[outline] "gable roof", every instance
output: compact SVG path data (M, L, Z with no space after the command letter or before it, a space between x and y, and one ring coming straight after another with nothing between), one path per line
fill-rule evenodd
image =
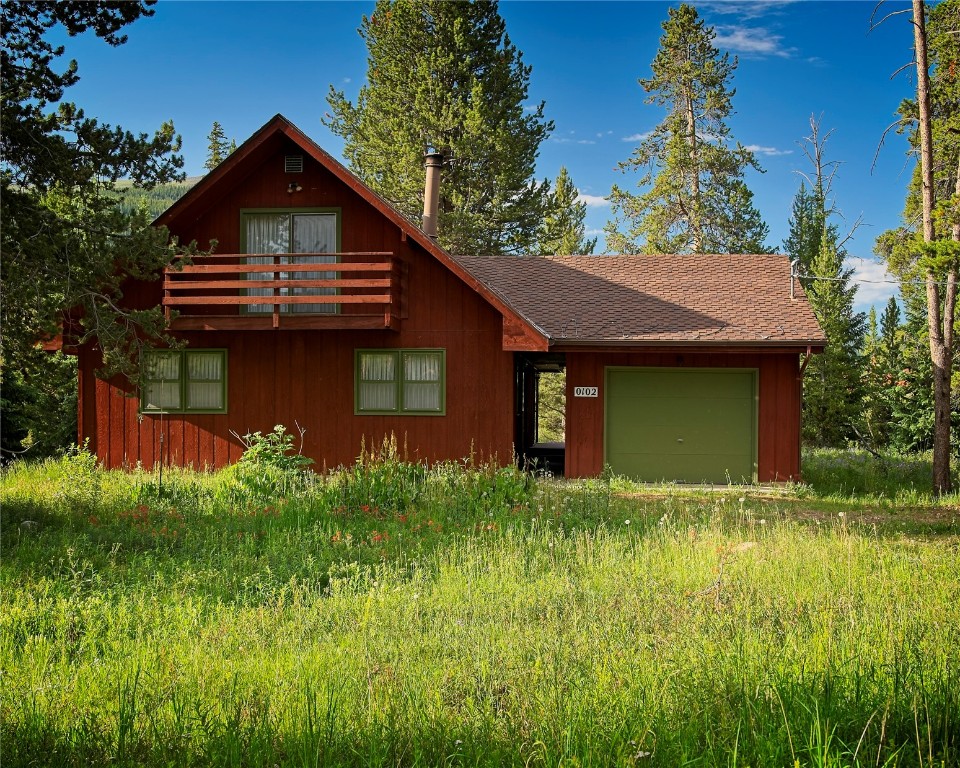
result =
M499 257L458 257L459 261L546 335L553 345L663 345L775 347L794 346L821 349L827 343L798 280L794 282L795 298L791 299L791 271L788 257L777 255L697 255Z
M277 114L154 221L155 225L169 227L182 216L197 215L217 200L216 190L221 184L238 182L247 176L275 147L276 140L280 137L288 138L400 229L409 238L418 244L483 298L503 316L504 349L529 350L547 350L547 338L526 320L512 307L423 232L419 227L363 182L282 115Z
M299 147L489 303L502 316L504 350L545 351L552 345L665 345L778 347L791 346L821 348L827 343L797 280L795 284L796 298L790 299L790 264L786 257L765 255L649 255L642 256L454 257L282 115L277 114L154 221L156 225L171 226L181 217L199 216L219 199L218 187L240 183L287 138Z

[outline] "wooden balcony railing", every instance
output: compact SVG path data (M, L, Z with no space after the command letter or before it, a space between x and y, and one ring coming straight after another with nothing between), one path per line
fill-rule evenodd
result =
M390 252L358 252L330 254L222 254L194 257L191 264L171 266L164 271L163 304L169 327L175 330L221 330L385 328L397 329L399 325L402 274L400 261Z

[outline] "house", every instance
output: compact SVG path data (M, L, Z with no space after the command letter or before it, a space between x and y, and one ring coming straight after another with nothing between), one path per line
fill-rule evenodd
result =
M130 285L124 295L133 306L164 306L172 334L188 343L183 349L148 353L140 392L124 379L99 380L93 375L99 361L96 345L79 347L79 435L108 467L166 464L220 467L236 461L244 448L232 434L271 430L275 424L304 428L304 450L321 468L353 463L360 450L394 434L412 459L432 461L474 456L548 458L572 477L596 476L609 464L614 471L650 480L773 481L799 477L801 362L824 347L825 339L785 257L764 255L555 257L454 257L281 116L277 115L157 220L183 242L216 243L215 252L181 269L169 268L160 282ZM538 447L536 431L536 378L543 370L567 370L566 446Z

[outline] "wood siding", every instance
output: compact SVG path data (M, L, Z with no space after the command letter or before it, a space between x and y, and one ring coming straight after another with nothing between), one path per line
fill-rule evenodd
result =
M404 289L399 330L330 330L186 331L175 334L194 348L222 348L228 351L228 413L203 415L140 415L135 389L125 380L99 381L91 375L99 356L94 348L80 350L80 439L90 438L92 448L108 467L151 465L158 461L177 466L220 467L238 460L243 448L231 432L269 431L278 423L294 432L296 423L306 429L304 451L321 468L353 463L364 442L369 449L393 433L412 459L442 460L495 455L503 464L512 460L514 355L502 349L503 327L500 313L323 166L306 156L304 173L285 174L284 155L305 153L291 140L278 137L255 170L222 187L227 190L207 211L187 205L169 225L181 242L196 240L202 249L215 239L217 253L240 252L241 208L337 207L341 212L341 252L377 251L394 253L404 266ZM389 348L445 348L447 416L354 416L354 349ZM156 306L162 298L161 283L129 285L125 295L136 306ZM291 179L301 184L302 192L287 194Z
M759 354L745 352L683 353L661 352L617 353L603 352L567 352L566 459L567 477L591 477L602 473L604 462L604 396L605 368L609 366L656 366L679 367L754 368L759 371L758 432L758 481L763 482L798 480L800 476L800 433L801 383L799 377L799 353ZM598 398L574 398L572 389L578 386L598 386Z

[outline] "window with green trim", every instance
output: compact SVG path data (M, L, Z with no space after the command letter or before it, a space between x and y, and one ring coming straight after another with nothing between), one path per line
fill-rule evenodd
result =
M443 415L445 411L445 349L399 349L395 350L357 350L355 354L355 414L367 414Z
M200 413L221 413L226 411L227 361L227 350L153 350L144 352L141 395L141 411L145 413L153 412Z

